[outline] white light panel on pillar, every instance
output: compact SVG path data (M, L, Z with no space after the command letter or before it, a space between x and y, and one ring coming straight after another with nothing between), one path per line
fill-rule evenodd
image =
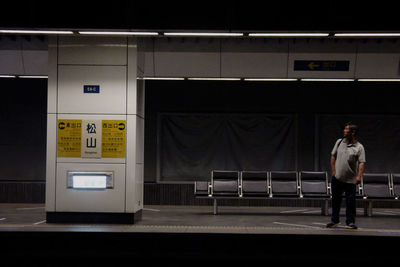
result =
M77 189L106 189L106 183L107 177L104 175L73 175L72 178L72 188Z

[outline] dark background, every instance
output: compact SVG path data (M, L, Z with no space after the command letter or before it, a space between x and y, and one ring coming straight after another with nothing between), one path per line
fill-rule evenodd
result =
M159 118L171 114L182 114L190 119L197 115L229 115L232 119L241 118L281 116L290 118L290 127L295 134L294 138L287 138L290 153L285 156L277 155L277 160L289 162L284 168L292 167L298 170L329 170L329 154L335 141L342 135L342 125L350 120L360 126L359 140L365 146L367 158L366 172L400 172L400 126L400 108L397 93L400 89L400 85L395 83L329 82L237 82L215 81L146 81L145 162L145 182L155 182L157 177L157 145ZM0 180L45 180L46 150L47 85L46 79L0 79L0 92L1 96L0 115ZM190 181L199 178L199 174L189 168L189 175L175 178L173 173L166 180L161 177L161 181L183 180ZM185 151L190 154L193 148L189 146ZM244 155L237 154L236 161L240 158ZM212 142L219 142L217 135ZM190 120L186 127L194 124ZM265 168L272 168L267 162ZM247 138L244 130L242 138ZM237 164L232 160L228 164ZM251 155L246 160L252 161ZM296 147L291 149L293 143ZM239 170L241 166L236 165Z
M0 180L45 180L46 170L46 151L47 117L47 79L28 79L0 78L0 176Z
M329 170L330 152L336 140L342 136L342 127L347 121L352 121L360 126L359 140L365 146L367 162L366 172L399 172L400 148L400 108L396 94L400 88L400 84L392 83L332 82L268 82L184 81L146 81L145 169L145 181L154 181L157 176L157 127L163 127L157 119L172 113L185 114L189 117L194 114L257 114L257 116L269 116L278 114L290 116L295 120L291 126L296 133L295 148L287 155L278 160L289 162L287 166L299 170ZM176 168L174 179L171 167L167 169L164 177L161 167L160 181L185 180L189 181L205 179L205 176L193 171L190 176L182 177L182 173ZM235 159L227 153L230 166L240 170L244 162L257 161L256 154L247 153L237 154ZM191 150L188 142L181 154L166 154L173 157L170 161L175 161L180 164L185 152L188 165L196 161L190 159L194 146ZM264 169L279 168L283 167L266 161ZM159 136L159 147L162 147L162 141L171 143L171 139L166 140ZM287 137L288 143L280 144L285 148L293 140ZM227 166L222 160L218 167ZM215 166L216 162L210 162L208 166ZM188 169L196 170L195 166ZM216 141L219 136L215 135ZM160 154L164 153L161 149Z
M393 31L400 30L396 1L383 0L373 2L369 1L319 0L296 1L292 0L276 1L211 1L207 0L195 2L169 1L143 1L115 0L110 2L66 0L56 1L23 0L19 1L7 1L2 4L0 15L0 27L58 28L129 29L157 29L161 30L172 29L220 30L301 31L316 31L320 30L329 31Z

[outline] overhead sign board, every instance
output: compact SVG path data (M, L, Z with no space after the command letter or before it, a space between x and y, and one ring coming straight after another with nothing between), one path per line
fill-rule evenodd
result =
M295 60L294 63L294 71L349 71L349 65L350 61L348 60Z

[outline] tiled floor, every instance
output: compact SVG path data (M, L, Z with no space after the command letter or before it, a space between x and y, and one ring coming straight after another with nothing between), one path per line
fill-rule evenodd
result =
M357 209L357 219L358 230L351 230L340 227L333 229L325 229L325 225L331 217L320 215L320 208L287 207L242 207L220 206L218 215L214 215L212 206L144 206L142 220L133 225L78 224L50 224L46 223L44 204L0 204L0 231L46 231L69 232L81 231L112 232L191 233L268 234L327 235L387 236L400 236L400 209L373 209L373 217L365 217L363 209ZM342 223L345 219L343 210Z

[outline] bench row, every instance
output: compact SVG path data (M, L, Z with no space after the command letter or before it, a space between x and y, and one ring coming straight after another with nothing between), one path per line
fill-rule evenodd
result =
M222 197L262 197L271 198L275 197L326 198L331 198L330 180L326 171L317 172L313 171L241 171L213 170L211 173L211 181L195 181L195 196ZM357 185L357 197L365 199L391 199L395 200L399 199L400 193L400 173L364 173L361 184Z

